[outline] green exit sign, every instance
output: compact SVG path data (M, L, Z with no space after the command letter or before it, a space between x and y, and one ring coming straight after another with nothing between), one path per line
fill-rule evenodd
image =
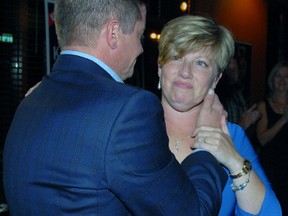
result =
M13 35L12 34L8 34L4 33L0 35L0 42L7 43L13 43Z

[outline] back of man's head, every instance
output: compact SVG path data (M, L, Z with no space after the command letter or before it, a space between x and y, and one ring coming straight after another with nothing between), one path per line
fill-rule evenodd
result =
M101 29L105 23L112 19L117 19L123 32L128 34L133 32L136 22L142 19L140 5L144 4L143 0L56 0L54 13L55 19L57 37L60 48L71 45L82 46L90 46L96 43Z

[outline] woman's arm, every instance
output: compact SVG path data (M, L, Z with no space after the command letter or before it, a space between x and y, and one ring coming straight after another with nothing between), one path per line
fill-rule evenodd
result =
M281 208L279 203L261 166L257 156L250 142L243 129L236 125L229 125L229 131L231 131L231 136L227 134L227 127L220 131L210 127L202 127L197 129L197 140L199 141L192 146L205 149L211 153L229 170L230 174L235 175L242 172L244 159L248 159L252 165L251 171L244 173L237 178L233 179L229 176L230 181L237 189L235 192L236 203L235 210L238 215L249 215L251 214L264 216L273 215L281 215ZM203 137L205 137L205 143L203 143ZM223 194L223 200L225 200L225 194ZM237 144L238 149L235 148ZM241 154L239 153L241 149Z
M277 198L272 190L269 182L260 164L257 156L250 142L243 129L236 125L228 123L229 127L229 131L225 118L221 118L220 128L215 124L210 124L211 118L213 123L218 118L214 118L207 110L202 116L203 111L203 107L198 118L198 122L202 122L195 131L196 137L196 143L192 144L191 148L201 148L206 150L211 153L214 157L228 169L231 175L229 177L231 183L231 189L230 194L235 194L236 204L235 211L244 216L252 214L269 215L274 214L273 211L281 215L281 209ZM248 167L247 163L243 164L246 158L252 163L252 168ZM223 199L231 197L225 197L225 192L223 195Z
M245 158L239 154L235 148L227 128L227 126L221 130L214 128L204 126L197 129L197 138L198 142L192 145L197 148L202 148L210 152L221 163L227 168L232 175L235 175L241 172L243 168ZM238 206L245 211L252 214L256 214L260 211L265 194L265 187L263 183L255 172L252 166L252 170L245 174L234 179L233 180L233 185L236 191L235 192L236 197ZM202 142L204 136L205 138L205 142Z

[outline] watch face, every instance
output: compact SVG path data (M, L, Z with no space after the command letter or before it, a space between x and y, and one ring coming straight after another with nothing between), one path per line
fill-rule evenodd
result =
M248 170L246 171L251 171L252 167L251 163L249 162L251 161L245 160L244 163L244 167Z
M230 174L230 176L233 180L234 179L241 177L241 176L249 174L252 169L252 166L249 160L245 159L243 163L243 165L242 169L238 174L234 175Z

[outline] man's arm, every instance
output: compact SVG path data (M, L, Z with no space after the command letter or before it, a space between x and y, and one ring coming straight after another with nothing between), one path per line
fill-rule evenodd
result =
M226 175L216 160L207 152L199 152L189 156L183 163L184 170L190 175L190 180L169 149L162 107L157 97L144 91L140 91L134 94L123 108L116 121L114 128L111 132L111 138L114 144L108 149L109 160L107 160L106 167L110 167L107 173L111 189L122 201L133 214L139 215L217 215L220 205L222 190L226 182Z
M200 215L211 215L211 209L217 210L221 204L221 195L226 183L227 179L227 175L224 170L216 159L209 152L205 151L199 151L194 153L186 158L181 164L186 173L190 178L191 182L192 182L197 194L199 195L199 200L201 208L200 209ZM214 200L213 198L214 194L218 194L217 195ZM217 216L217 211L215 213Z

